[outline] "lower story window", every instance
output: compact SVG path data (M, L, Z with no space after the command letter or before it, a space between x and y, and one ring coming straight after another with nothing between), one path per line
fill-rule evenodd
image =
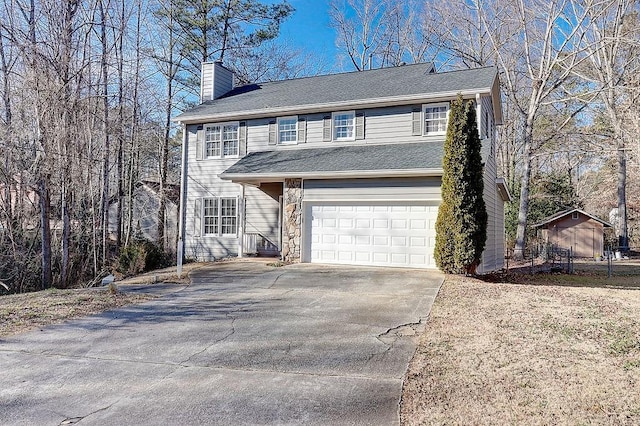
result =
M221 214L222 234L236 234L237 228L237 198L221 198Z
M238 209L237 202L237 198L233 197L222 197L218 198L205 198L203 201L203 233L206 235L224 235L237 234L237 215Z
M218 211L218 200L215 198L204 199L203 206L204 234L209 235L214 234L218 234L219 230L218 226L219 222Z

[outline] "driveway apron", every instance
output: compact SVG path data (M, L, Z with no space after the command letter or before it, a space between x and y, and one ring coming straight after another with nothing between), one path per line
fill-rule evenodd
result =
M214 263L191 274L191 286L150 301L0 340L0 424L24 425L223 424L399 424L398 410L403 377L444 276L435 271L298 264L278 268L256 261ZM133 291L154 291L152 287L138 287Z

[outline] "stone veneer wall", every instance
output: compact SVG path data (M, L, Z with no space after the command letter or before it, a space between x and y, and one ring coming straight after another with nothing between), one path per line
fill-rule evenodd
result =
M285 179L283 190L283 202L284 206L283 223L283 231L282 254L284 262L300 262L301 258L301 240L302 198L302 179Z

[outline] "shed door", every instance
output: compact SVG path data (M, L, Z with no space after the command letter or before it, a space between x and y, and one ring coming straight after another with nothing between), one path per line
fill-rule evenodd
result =
M557 228L557 244L563 248L572 248L574 257L592 257L601 253L602 249L598 247L599 240L596 235L596 228L578 227L569 227L565 228Z
M424 203L390 202L378 202L374 203L309 203L306 209L306 237L309 241L310 262L382 266L434 268L433 249L435 242L435 225L438 207Z

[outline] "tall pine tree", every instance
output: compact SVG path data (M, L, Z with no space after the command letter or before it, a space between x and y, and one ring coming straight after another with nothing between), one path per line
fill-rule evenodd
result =
M481 155L481 147L476 118L475 105L473 101L464 102L460 95L451 105L448 128L444 148L442 188L442 202L439 208L436 224L436 241L434 255L437 266L445 273L459 273L474 274L479 263L486 241L487 214L483 196L483 167Z

